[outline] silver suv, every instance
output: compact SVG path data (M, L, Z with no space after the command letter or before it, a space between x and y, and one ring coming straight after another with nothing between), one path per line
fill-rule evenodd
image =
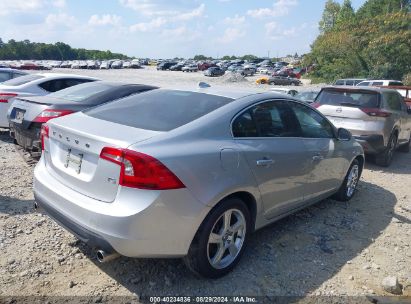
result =
M411 128L411 114L406 105L401 95L395 90L372 87L339 87L331 86L322 89L312 105L325 115L337 127L342 127L348 129L363 147L366 154L375 155L375 160L378 165L385 166L390 166L395 149L398 148L404 152L409 152Z

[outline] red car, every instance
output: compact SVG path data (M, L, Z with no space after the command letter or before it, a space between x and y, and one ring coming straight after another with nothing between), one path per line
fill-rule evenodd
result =
M205 63L198 64L198 70L203 71L204 71L211 67L215 67L218 66L212 63L204 62Z
M25 70L48 70L51 69L45 66L41 65L40 65L33 63L22 63L18 68L18 69Z

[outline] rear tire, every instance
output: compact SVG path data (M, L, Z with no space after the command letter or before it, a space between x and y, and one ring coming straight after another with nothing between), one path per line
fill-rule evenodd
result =
M410 134L410 138L406 144L400 146L398 149L400 152L408 153L410 150L411 139L411 135Z
M250 212L245 204L242 200L236 198L232 198L221 202L218 206L211 211L201 225L189 249L187 256L183 258L186 265L192 272L199 276L207 278L218 278L223 276L230 272L238 263L245 249L250 233L252 229Z
M335 200L342 201L348 201L354 196L358 182L361 176L361 169L359 161L356 158L352 163L340 188L337 193L332 196Z
M375 160L376 164L380 166L387 167L391 164L396 147L397 143L397 136L393 133L390 137L388 144L384 151L379 154L377 154Z

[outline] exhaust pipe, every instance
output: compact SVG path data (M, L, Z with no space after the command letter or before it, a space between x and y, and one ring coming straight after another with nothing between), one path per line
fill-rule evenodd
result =
M101 263L105 263L113 260L119 257L120 255L119 253L115 252L110 253L100 249L101 250L97 250L96 254L97 260Z

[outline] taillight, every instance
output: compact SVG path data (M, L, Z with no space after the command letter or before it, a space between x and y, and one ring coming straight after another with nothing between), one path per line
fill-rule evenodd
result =
M12 93L0 93L0 103L8 103L8 101L12 98L14 98L19 95Z
M45 138L49 138L49 126L47 124L43 124L41 127L40 137L41 141L41 147L43 152L45 148L45 144L44 142Z
M318 108L322 105L318 102L314 102L310 104L311 106L315 108Z
M34 120L34 122L43 123L44 123L50 120L51 119L67 115L73 113L73 111L69 110L62 110L46 109L37 116Z
M106 147L101 150L100 157L101 158L117 164L121 166L120 179L119 184L126 187L155 190L164 190L185 188L185 185L163 164L158 160L148 155L130 150Z
M377 108L360 108L363 112L370 116L377 117L387 117L391 116L391 113L383 111Z

